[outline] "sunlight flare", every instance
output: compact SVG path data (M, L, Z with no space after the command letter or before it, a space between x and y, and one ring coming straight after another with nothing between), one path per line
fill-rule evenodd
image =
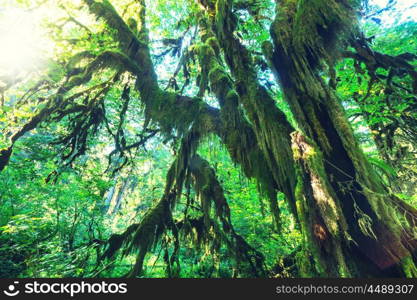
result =
M41 56L42 38L41 32L37 23L37 19L33 14L16 9L8 9L0 12L0 74L3 76L18 76L23 73L34 69L39 61Z

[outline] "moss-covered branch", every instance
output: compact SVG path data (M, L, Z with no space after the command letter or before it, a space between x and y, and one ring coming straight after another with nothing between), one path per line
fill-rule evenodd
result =
M225 197L223 188L217 179L214 169L210 167L209 163L198 155L194 155L190 161L190 171L193 178L194 186L197 195L200 199L203 212L203 224L206 229L205 232L210 232L210 228L214 228L218 235L225 235L223 239L226 243L228 248L232 251L233 256L237 261L238 265L245 262L250 268L250 275L256 277L265 275L264 264L264 258L262 254L247 243L243 237L236 233L232 224L230 210L229 206ZM220 220L223 228L220 230L215 223L216 218ZM216 214L213 218L210 213L213 204Z
M204 59L212 89L220 100L220 104L225 103L229 106L228 111L235 110L236 122L240 121L240 115L236 108L238 103L242 104L253 128L247 131L250 138L252 129L256 140L262 152L262 157L257 154L258 159L266 161L268 167L262 166L264 170L270 170L274 182L267 182L270 191L276 187L285 194L295 215L294 197L295 177L290 142L290 133L294 130L287 120L285 116L275 105L275 101L259 83L250 53L233 34L236 28L236 18L232 11L232 1L215 0L216 6L212 5L210 1L200 1L201 5L205 8L207 20L201 24L204 30L202 38L207 44L200 50L205 51ZM222 49L228 66L235 80L233 83L216 59L216 53ZM244 128L245 124L240 124L238 128ZM273 206L273 211L277 212L277 207ZM270 198L275 197L269 191ZM209 31L214 28L214 34Z
M283 191L291 203L294 191L295 179L291 149L290 134L294 129L287 120L285 115L276 107L275 101L269 94L264 87L260 85L254 67L252 58L249 52L234 35L234 31L236 28L236 18L232 11L233 1L225 0L218 0L216 3L216 10L210 13L215 15L211 20L218 42L225 55L225 59L236 82L236 90L240 97L240 101L245 109L248 116L252 124L258 143L261 148L280 190Z
M278 228L280 227L280 210L277 204L277 192L279 185L274 179L273 173L257 141L255 133L251 125L244 116L242 111L239 107L240 98L235 89L234 83L221 64L220 47L214 34L209 28L208 19L203 17L200 21L200 34L202 43L196 46L195 51L197 52L202 70L202 74L207 74L207 83L218 100L220 107L220 112L221 120L224 129L221 135L221 137L229 152L233 160L241 165L245 175L251 178L256 178L262 190L268 197L270 207ZM252 163L256 160L256 164Z
M105 51L97 56L93 56L89 53L76 54L70 61L68 66L70 70L74 70L74 66L80 59L93 58L93 60L84 67L79 68L76 73L69 72L67 79L58 89L56 93L48 99L46 105L42 108L20 129L11 136L10 141L11 144L8 148L0 150L0 171L2 171L8 163L13 150L14 144L23 136L28 132L36 128L41 123L50 118L53 114L59 112L61 119L65 113L69 114L75 111L67 107L72 105L73 96L65 97L68 92L77 87L90 81L93 75L97 72L104 69L113 69L123 73L124 71L137 72L137 65L125 55L121 53L110 51Z
M171 211L180 197L185 180L191 175L194 188L201 201L201 205L203 209L204 231L208 237L213 229L221 238L218 242L224 242L233 251L233 255L240 263L244 262L249 265L253 276L258 276L264 274L263 255L253 248L239 235L235 231L231 222L230 209L226 200L223 189L217 179L214 171L207 162L195 153L198 139L191 133L187 138L184 138L181 148L176 159L171 166L167 175L165 191L161 199L155 207L149 210L140 222L129 226L124 233L111 235L102 258L112 259L118 251L123 251L123 255L137 253L136 263L127 276L134 277L141 275L146 254L159 243L162 236L168 229L172 232L176 240L176 248L179 248L178 230L186 230L185 221L189 225L194 224L192 220L177 222L173 220ZM216 216L211 216L211 208L213 204L216 212ZM217 218L221 222L222 228L213 220ZM214 240L206 241L212 243Z

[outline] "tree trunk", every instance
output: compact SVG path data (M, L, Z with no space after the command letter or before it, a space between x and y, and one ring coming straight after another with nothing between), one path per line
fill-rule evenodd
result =
M277 5L277 17L271 29L275 48L270 60L285 96L303 133L293 133L293 144L294 156L298 164L297 207L305 238L315 262L315 268L309 270L316 273L306 275L337 276L417 276L417 270L412 258L416 248L415 229L416 211L410 207L406 207L397 199L388 193L368 162L354 137L343 109L334 93L323 80L319 73L322 62L337 58L337 50L343 46L341 37L350 34L355 14L356 1L280 1Z

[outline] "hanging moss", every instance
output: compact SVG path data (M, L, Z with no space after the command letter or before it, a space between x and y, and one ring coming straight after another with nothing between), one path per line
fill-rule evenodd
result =
M123 250L124 255L137 253L136 261L134 266L127 276L135 277L141 274L146 254L160 242L161 236L169 229L175 236L175 250L170 259L166 258L168 274L174 274L171 265L177 255L179 247L179 232L183 237L190 238L192 242L201 247L203 243L209 243L213 245L213 251L220 252L220 246L224 243L233 251L233 255L240 262L244 261L250 265L253 273L257 276L264 273L263 266L263 256L254 249L240 236L234 231L230 218L230 210L224 195L223 190L216 178L214 171L205 160L194 154L198 141L191 134L188 138L184 138L177 158L173 163L167 174L166 185L164 195L155 207L148 211L140 223L131 225L124 233L114 235L109 239L107 249L102 258L112 258L117 251ZM187 219L180 222L175 222L172 217L171 210L179 198L188 172L193 175L194 187L201 200L204 213L200 219ZM211 217L211 208L214 204L216 215ZM222 230L213 219L218 218L222 225Z
M122 248L125 243L127 243L132 234L136 231L139 225L140 224L132 224L121 234L114 234L108 239L107 243L106 248L101 258L102 259L113 259L116 253Z
M97 56L93 56L89 53L80 53L75 55L70 61L70 65L79 62L79 59L95 58L84 67L79 69L79 74L75 74L69 73L68 81L58 88L58 91L48 99L46 105L39 110L23 127L12 135L11 139L11 147L1 150L0 155L0 171L2 171L7 164L13 151L13 145L24 135L38 126L43 122L52 117L54 113L60 114L59 118L61 119L66 115L70 115L73 111L74 105L72 96L65 98L65 94L69 92L76 87L80 86L90 81L95 72L105 69L114 69L118 71L123 71L127 70L131 72L137 72L138 68L137 65L122 53L111 51L105 51ZM93 114L100 109L90 108L91 116L91 120L98 116ZM105 85L103 91L107 89ZM96 125L92 122L91 126ZM75 95L81 96L79 93ZM98 103L93 101L90 103Z
M270 146L261 147L265 142L259 143L257 134L253 131L252 127L243 116L239 106L240 98L235 89L235 84L220 63L221 59L219 55L219 43L214 33L210 30L208 25L210 17L201 20L202 27L200 36L204 43L195 48L199 54L199 59L203 71L209 73L208 77L211 89L216 96L221 107L221 113L226 129L223 139L231 155L233 160L240 163L246 176L256 178L263 194L267 195L270 204L270 208L278 228L280 220L276 196L276 189L280 188L285 192L287 197L291 199L291 194L289 186L292 180L288 178L288 173L279 175L279 171L286 167L279 167L269 159L276 160L270 157ZM264 101L269 98L269 94L260 92L257 95L259 101ZM272 125L276 117L269 117L263 117L266 123L269 118ZM278 137L276 143L281 146L283 143ZM271 111L264 105L264 112ZM275 153L277 157L281 157L281 153ZM291 203L289 207L293 208L295 206ZM265 150L269 155L263 154ZM280 134L274 133L273 135L277 136ZM294 213L296 209L291 209ZM276 132L282 132L281 129ZM256 90L256 86L252 88Z
M233 1L225 0L216 1L216 9L213 13L212 24L215 36L225 55L225 59L236 82L236 89L240 102L243 106L252 126L257 141L275 180L277 187L286 195L291 207L294 207L293 200L293 196L295 180L290 143L290 133L294 130L288 122L284 114L276 108L274 99L268 93L263 86L259 84L251 55L247 50L234 35L234 31L237 23L236 18L232 11ZM219 82L223 77L218 75L215 79ZM214 68L211 74L219 74Z

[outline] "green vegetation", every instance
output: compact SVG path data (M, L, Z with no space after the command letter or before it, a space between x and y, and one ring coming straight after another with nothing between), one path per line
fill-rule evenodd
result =
M417 6L406 1L268 0L154 0L5 0L0 8L0 277L225 277L417 277L417 21L412 18Z

